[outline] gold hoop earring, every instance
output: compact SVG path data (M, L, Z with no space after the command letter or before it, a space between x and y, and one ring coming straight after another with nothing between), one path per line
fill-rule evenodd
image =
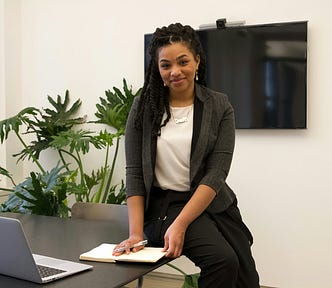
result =
M196 70L195 76L195 80L198 81L198 70Z

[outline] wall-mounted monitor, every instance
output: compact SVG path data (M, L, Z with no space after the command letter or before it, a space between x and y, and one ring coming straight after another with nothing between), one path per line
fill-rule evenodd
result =
M220 29L215 28L197 31L207 58L206 82L208 87L227 94L235 110L236 128L253 129L291 129L295 128L302 129L307 127L307 21L293 22L231 27ZM145 34L145 69L149 62L148 46L151 38L151 34Z

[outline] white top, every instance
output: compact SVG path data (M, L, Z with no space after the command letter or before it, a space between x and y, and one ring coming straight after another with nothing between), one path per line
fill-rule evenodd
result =
M161 129L161 134L157 139L157 147L155 171L155 181L154 185L164 189L169 189L177 191L189 191L190 189L189 177L191 144L193 129L193 104L186 107L170 107L172 116L168 123L163 127ZM166 117L166 112L163 118L163 121Z

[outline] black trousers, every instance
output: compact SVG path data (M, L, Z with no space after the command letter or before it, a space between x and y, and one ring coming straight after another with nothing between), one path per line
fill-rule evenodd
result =
M224 212L217 214L212 214L205 212L190 224L186 232L183 250L183 254L196 264L201 270L199 281L199 288L259 288L259 278L255 266L250 247L253 241L252 236L249 230L243 222L236 201ZM144 231L150 243L154 246L164 246L164 234L190 198L189 192L178 192L170 190L162 190L158 188L154 188L151 197L151 204L145 215L145 224Z

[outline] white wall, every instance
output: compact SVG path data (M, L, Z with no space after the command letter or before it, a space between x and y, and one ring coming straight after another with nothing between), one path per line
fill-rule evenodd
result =
M4 16L4 0L0 0L0 119L3 119L5 116L5 95L4 86L5 80L4 76L5 72L4 65L1 65L1 63L4 63L4 20L3 22ZM6 166L6 162L5 151L6 145L4 144L5 145L0 145L0 167L4 167ZM0 175L0 187L6 187L6 183L7 183L6 179ZM4 193L0 191L0 203L3 201L5 193Z
M3 28L1 43L3 58L1 62L1 67L3 75L0 78L1 84L0 88L2 95L0 98L2 112L6 115L1 114L1 120L12 116L18 113L22 106L21 98L22 96L22 77L21 79L22 71L21 61L22 57L22 49L21 44L22 40L21 33L21 0L14 0L10 1L2 0L2 13L0 21ZM9 135L8 139L0 146L5 147L4 157L1 157L0 165L5 167L9 171L13 173L16 179L22 179L23 175L22 165L16 163L12 156L16 152L21 151L22 147L19 143L15 136Z
M332 156L330 148L332 144L332 122L330 108L332 104L330 93L330 77L332 41L329 0L297 1L282 0L276 1L250 0L219 1L207 0L200 3L187 0L180 1L126 0L119 1L95 0L27 0L19 2L16 23L21 23L17 32L21 39L13 43L21 61L21 78L14 79L21 88L22 98L15 107L17 111L28 105L46 106L46 95L64 94L65 89L69 89L73 99L82 98L84 112L92 117L94 112L90 107L95 105L99 96L103 96L106 89L122 85L123 76L136 89L143 84L143 33L154 31L156 27L177 21L197 27L203 23L210 23L222 17L232 20L245 19L247 24L309 20L308 76L308 129L299 131L287 130L278 131L266 130L237 130L237 139L234 159L228 182L237 193L243 216L255 236L253 251L263 285L287 288L329 287L332 280L331 272L332 214L331 176ZM6 101L12 100L11 95L6 94ZM14 0L1 0L8 4ZM12 28L7 26L4 30L8 31ZM13 12L5 9L5 14Z

